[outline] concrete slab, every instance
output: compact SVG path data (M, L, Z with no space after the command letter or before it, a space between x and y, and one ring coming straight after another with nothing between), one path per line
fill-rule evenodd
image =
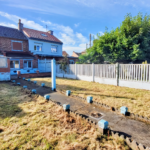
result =
M139 143L140 143L146 146L150 147L150 125L143 122L138 121L130 119L121 115L117 114L114 112L110 111L98 106L93 104L89 104L86 102L76 98L68 97L60 93L51 91L51 88L42 87L35 84L31 82L25 81L21 79L17 79L16 82L20 82L21 84L21 86L27 85L29 90L34 89L38 90L37 91L37 94L39 94L42 96L46 95L44 94L49 94L51 97L51 99L62 104L70 104L70 107L72 111L75 111L79 113L85 115L83 116L88 117L92 120L96 122L97 122L102 119L103 119L109 122L109 126L112 130L117 131L124 135L133 139ZM102 114L103 114L102 118L97 119L92 117L90 113L94 111L98 112Z

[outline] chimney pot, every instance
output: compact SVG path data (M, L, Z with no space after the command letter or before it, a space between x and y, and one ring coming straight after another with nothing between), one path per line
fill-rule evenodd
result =
M52 35L53 35L53 31L51 30L49 30L48 33Z

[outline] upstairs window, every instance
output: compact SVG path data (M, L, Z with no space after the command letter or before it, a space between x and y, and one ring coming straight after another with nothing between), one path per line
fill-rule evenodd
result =
M34 46L34 50L37 51L42 51L42 44L35 43Z
M17 51L22 51L23 50L22 47L22 42L20 41L12 41L12 50Z
M30 60L24 60L24 69L31 69L32 67L32 61Z
M57 52L57 46L52 45L51 48L51 52Z
M19 61L15 60L11 61L10 62L10 68L13 69L19 69Z

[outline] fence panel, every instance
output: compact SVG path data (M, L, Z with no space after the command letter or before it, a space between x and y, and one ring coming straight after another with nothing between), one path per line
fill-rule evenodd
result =
M95 71L94 75L97 77L104 78L116 78L116 65L112 64L114 65L105 64L107 65L103 64L96 64L95 67Z
M92 64L78 64L77 67L77 75L91 76L92 76Z
M134 81L149 82L150 80L150 64L120 64L119 71L119 79L124 80L130 81Z

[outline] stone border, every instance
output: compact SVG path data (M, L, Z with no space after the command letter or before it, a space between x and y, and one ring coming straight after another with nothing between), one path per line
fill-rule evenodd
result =
M134 140L128 137L126 137L122 134L119 133L119 132L111 130L112 129L108 129L107 135L111 135L114 138L120 138L124 140L131 149L140 150L150 150L150 148L143 145L141 143L139 144ZM80 114L76 112L70 110L65 112L68 112L68 114L74 114L76 116L81 117L81 119L83 119L88 123L91 125L96 129L98 129L98 124L94 121L90 120L90 118L86 118L83 114ZM92 102L95 104L102 107L106 108L110 110L113 107L111 107L107 105L96 102ZM64 106L62 105L58 102L54 101L50 99L50 101L57 105L61 106L62 107ZM87 99L78 96L72 95L72 97L81 98L79 99L85 100ZM64 94L65 94L65 92L57 90L58 91ZM17 85L16 83L12 83L15 84L18 86L22 86L21 85ZM22 88L24 89L22 90L26 90L30 91L30 90ZM138 118L142 117L138 115L137 115ZM35 94L31 93L31 94L35 95L39 95L37 94ZM117 109L116 111L118 112L119 110Z
M137 114L132 113L128 112L127 116L129 116L133 119L145 122L150 124L150 118L144 117ZM120 110L114 107L111 107L105 104L94 101L93 100L93 104L94 104L103 108L116 112L120 113ZM72 97L80 99L86 101L86 98L80 97L81 96L69 95ZM64 91L56 90L61 93L66 94Z

